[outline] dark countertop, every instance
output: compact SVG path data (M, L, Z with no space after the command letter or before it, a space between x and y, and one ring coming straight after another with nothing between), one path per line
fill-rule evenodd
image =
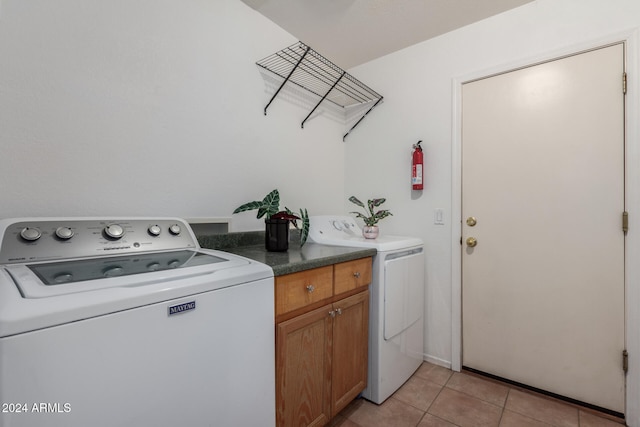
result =
M275 276L283 275L338 263L373 256L377 253L373 248L344 247L321 245L308 242L300 249L298 241L298 234L292 231L288 251L284 252L268 252L264 246L264 232L229 233L221 235L197 236L199 242L202 247L224 251L249 258L267 265L273 269Z

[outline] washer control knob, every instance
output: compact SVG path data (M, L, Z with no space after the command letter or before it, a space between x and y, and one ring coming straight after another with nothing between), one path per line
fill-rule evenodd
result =
M74 232L71 228L62 226L64 227L58 227L55 232L55 234L59 239L66 240L70 239L74 236Z
M124 228L118 224L108 224L104 229L104 233L109 237L113 239L119 239L123 237L125 233Z
M25 228L21 230L20 234L21 238L27 241L34 241L38 240L41 236L42 235L41 231L37 228L33 227L25 227Z
M153 236L159 236L161 233L161 228L160 226L156 224L157 225L150 225L148 228L148 233Z
M169 232L173 235L179 235L181 232L181 228L179 224L174 224L169 227Z

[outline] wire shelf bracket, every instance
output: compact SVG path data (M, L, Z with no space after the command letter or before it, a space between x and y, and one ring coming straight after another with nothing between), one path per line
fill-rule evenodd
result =
M298 42L257 62L257 65L283 79L280 85L264 108L264 114L286 84L291 83L319 97L319 101L301 123L303 129L305 123L323 102L328 102L343 109L360 105L373 104L355 123L343 137L343 141L378 104L382 101L383 97L302 42Z

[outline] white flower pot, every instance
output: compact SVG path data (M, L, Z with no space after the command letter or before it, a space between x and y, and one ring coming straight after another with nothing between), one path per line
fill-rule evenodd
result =
M374 225L375 226L369 226L365 225L362 231L363 232L363 236L367 239L373 239L377 238L379 233L379 229L378 226Z

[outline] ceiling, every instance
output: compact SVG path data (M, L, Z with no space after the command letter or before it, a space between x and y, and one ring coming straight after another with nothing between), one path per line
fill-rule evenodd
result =
M409 46L528 3L535 0L241 0L245 3L342 68L347 69Z

